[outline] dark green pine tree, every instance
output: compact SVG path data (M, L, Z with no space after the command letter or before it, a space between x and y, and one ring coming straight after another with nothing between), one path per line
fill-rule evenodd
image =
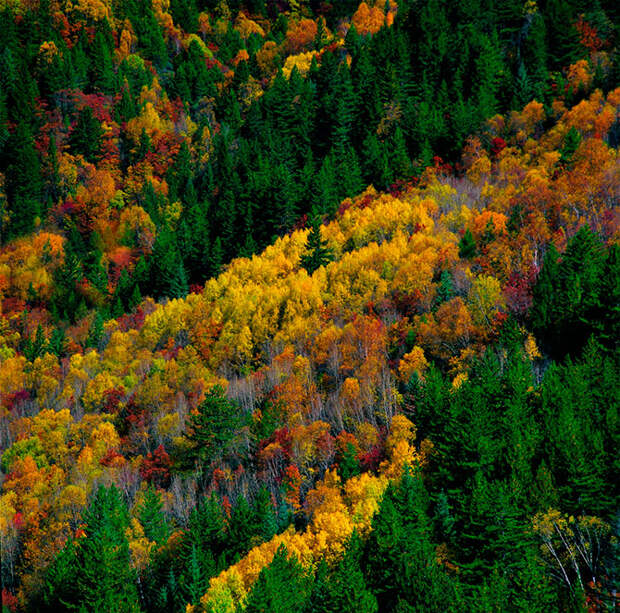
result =
M70 539L66 544L56 555L54 559L49 565L45 574L45 581L40 598L41 602L40 607L36 601L32 603L32 610L65 611L71 610L70 605L79 601L79 595L76 584L77 574L76 564L77 560L77 553L75 540Z
M142 502L138 508L138 518L143 528L145 536L150 540L158 544L165 543L169 535L169 528L163 510L163 505L160 494L150 485L146 491Z
M344 554L334 571L329 578L328 588L329 602L325 610L335 613L346 613L354 611L358 613L376 613L378 609L377 599L368 588L360 564L363 551L363 544L358 534L355 531L346 544Z
M565 135L563 145L560 151L561 156L559 161L567 167L571 168L573 161L574 155L578 148L582 139L580 133L573 125Z
M65 260L62 266L56 269L53 274L54 284L54 288L50 302L51 310L56 319L62 319L67 321L74 322L82 304L84 304L84 300L77 292L76 285L83 274L83 268L76 254L71 249L67 248L65 252Z
M185 541L188 551L192 543L195 543L199 551L201 565L204 571L211 570L215 573L216 569L216 561L225 551L228 542L227 523L220 500L214 492L210 495L202 498L190 515Z
M255 520L254 533L260 536L263 540L268 541L277 533L278 529L276 512L271 495L266 487L262 486L259 490L253 502L252 506Z
M591 324L596 330L601 343L612 349L620 336L620 246L613 244L608 247L606 259L601 277L600 298L600 307L593 309Z
M316 569L313 580L311 593L307 604L302 613L323 613L330 610L331 603L330 584L330 570L328 565L323 557L319 562Z
M578 59L583 49L580 43L579 34L574 26L577 16L574 6L564 0L548 0L543 14L548 38L548 52L551 70L561 70L567 67Z
M470 259L476 256L477 252L477 248L475 240L472 233L469 227L465 232L459 243L459 257L466 259Z
M189 557L185 564L185 571L179 581L181 589L184 594L187 601L196 606L207 590L208 585L207 578L201 567L200 558L196 544L192 542Z
M114 486L108 487L100 486L90 504L83 514L85 537L77 541L74 572L75 580L74 587L75 599L67 604L67 609L85 611L116 611L120 613L136 613L140 610L135 575L131 562L128 542L125 532L129 524L129 515L119 490Z
M439 283L435 300L437 305L439 305L451 299L454 295L454 286L452 276L449 270L443 270L440 276Z
M74 127L70 136L70 142L73 152L83 155L86 160L94 164L99 158L101 147L101 141L103 133L100 123L94 115L93 110L86 105L79 113Z
M530 313L531 323L533 328L536 333L542 335L553 325L556 316L555 309L555 285L558 273L559 265L559 254L554 243L550 243L545 254L542 268L538 276L537 281L533 289L533 303Z
M343 482L354 476L360 475L360 467L356 452L355 447L352 443L348 443L340 461L338 464L338 472Z
M206 468L216 457L227 454L229 445L247 421L240 408L235 402L227 398L223 389L219 385L208 391L205 398L198 408L198 413L190 416L187 436L192 446L185 461L190 460L190 466L196 465L200 468Z
M536 100L542 101L546 88L548 76L547 61L546 28L544 18L539 10L527 17L530 21L526 39L524 40L521 51L524 64L531 81L532 93Z
M310 582L303 568L294 556L289 558L286 549L283 544L275 555L271 563L266 567L262 569L248 596L246 613L290 613L302 611L308 600L310 589Z
M66 339L64 330L60 328L54 328L48 342L49 351L55 355L60 358L64 356L65 352Z
M33 361L38 357L44 354L47 347L47 344L42 325L38 324L34 339L27 338L24 344L23 351L24 355L29 361Z
M175 24L181 26L184 31L188 33L192 32L196 32L198 25L198 21L197 19L199 11L197 9L196 0L173 0L171 3L171 11Z
M372 184L379 189L384 189L388 187L391 179L391 174L388 159L383 144L377 137L376 133L373 131L368 133L364 141L362 158L364 161L363 168L365 181Z
M320 169L316 175L314 180L313 191L314 196L313 201L313 210L321 215L326 214L330 214L334 212L339 202L339 187L337 182L336 173L331 155L327 155L324 159Z
M42 214L41 199L41 179L39 158L30 126L25 121L19 123L15 132L7 144L9 165L6 171L6 193L10 218L9 235L16 236L33 230L35 219Z
M368 583L376 597L381 611L411 611L444 613L463 610L461 600L454 581L437 562L435 548L430 539L431 527L427 513L428 497L420 475L407 472L398 485L390 485L385 493L379 510L373 519L372 532L366 544L364 559Z
M92 60L89 67L90 84L92 88L105 94L114 94L115 80L113 59L114 43L114 39L107 20L103 21L104 26L107 31L98 28L94 39L91 51L92 55Z
M97 311L92 322L86 342L86 347L92 347L98 350L101 339L102 340L104 332L104 319L100 311Z
M390 166L393 171L395 178L409 178L412 174L412 166L407 147L404 135L400 127L397 127L391 139L390 156Z
M327 241L321 237L321 224L319 216L314 216L311 228L308 235L307 248L307 253L300 258L300 265L306 269L310 275L319 268L330 262L333 258L332 250L327 245Z
M533 304L531 312L532 325L537 334L548 344L552 354L561 357L568 353L574 355L582 349L591 334L596 333L598 326L597 319L600 315L603 283L602 278L606 257L602 240L587 226L583 226L571 240L559 264L558 255L552 246L544 260L543 267L533 291Z
M239 496L236 501L233 507L228 528L229 550L233 553L237 553L241 554L249 550L252 537L254 536L254 517L253 512L247 500L244 496Z
M123 123L136 116L136 108L133 97L130 90L130 86L126 78L121 90L121 96L119 101L115 107L115 117L119 123Z
M159 232L155 241L150 261L149 285L146 289L147 293L159 297L170 297L177 298L185 296L188 292L188 280L175 235L171 228L164 226Z
M352 146L348 146L343 155L341 156L337 171L339 188L339 200L357 195L363 190L364 186L361 169L359 163L357 154Z
M354 121L357 111L357 100L350 74L350 69L341 66L337 76L336 86L333 92L333 97L328 100L332 109L334 120L331 138L331 147L337 159L344 156L351 142L351 134ZM329 107L324 111L329 112Z

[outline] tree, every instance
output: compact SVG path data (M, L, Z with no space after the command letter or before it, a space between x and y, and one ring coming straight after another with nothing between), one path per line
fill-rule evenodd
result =
M85 106L79 111L76 123L71 133L70 142L73 150L77 153L82 154L88 162L95 163L99 158L103 133L100 123L95 116L91 107Z
M10 163L6 169L6 195L9 205L10 221L9 234L15 236L32 230L36 219L42 212L41 199L41 178L39 157L35 147L35 143L30 126L23 120L18 125L13 136L7 144Z
M80 605L88 610L105 610L127 612L139 611L135 572L131 565L128 542L125 532L129 524L129 516L119 490L114 486L107 488L100 485L92 502L83 515L85 526L85 538L80 542L77 561L79 570L77 580L78 592L80 596Z
M318 214L313 219L311 228L308 237L307 248L308 252L300 258L300 264L311 274L320 267L325 265L333 259L333 252L327 245L327 241L321 237L321 226Z
M328 587L329 598L324 610L328 610L334 613L347 613L353 611L360 613L376 613L378 609L377 599L368 588L361 567L361 559L363 551L363 542L355 531L346 544L344 550L344 554L333 573L329 578Z
M75 540L70 539L55 559L48 572L44 598L45 604L59 611L114 611L136 613L140 610L136 585L136 576L131 564L128 541L125 532L129 524L129 516L118 489L114 486L107 488L102 485L97 491L89 506L82 514L84 525L82 535Z
M270 564L262 569L257 580L254 584L248 597L246 609L247 613L290 613L294 611L301 611L306 603L309 595L309 580L304 570L295 556L289 557L285 546L281 545Z
M554 247L550 246L543 263L543 267L533 291L533 302L531 312L532 326L539 337L543 339L555 356L562 356L568 353L574 354L582 349L590 335L597 333L599 322L609 317L602 306L605 300L601 293L603 282L603 273L607 257L601 239L587 226L583 226L571 240L561 261Z
M143 528L145 536L150 540L158 544L162 544L166 541L169 534L169 529L163 511L161 496L152 486L149 486L144 494L144 498L138 509L138 518Z
M391 484L385 492L380 509L373 519L372 531L365 548L366 573L381 610L394 610L428 612L434 611L441 612L462 610L455 582L438 563L435 549L430 540L431 532L430 521L427 514L428 496L419 473L414 473L410 470L403 475L401 484Z
M204 400L199 406L196 414L192 414L189 419L187 436L191 445L190 457L197 466L204 470L216 457L227 454L229 445L247 421L240 408L234 401L229 400L221 386L215 386L208 391Z
M466 259L470 259L476 256L477 250L476 242L470 229L468 227L464 234L459 243L459 257Z

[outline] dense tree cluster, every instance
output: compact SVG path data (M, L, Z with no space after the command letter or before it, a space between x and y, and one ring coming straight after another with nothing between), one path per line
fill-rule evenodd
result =
M587 6L572 0L488 3L472 0L459 2L415 1L360 3L274 2L138 2L26 0L2 4L0 15L2 81L0 85L0 172L3 180L0 204L0 245L43 226L51 229L57 242L62 236L64 258L46 264L47 278L37 278L24 288L10 288L11 308L44 307L56 322L75 321L94 308L107 319L132 310L143 296L182 297L237 255L249 256L304 220L333 214L342 200L373 184L378 190L420 174L437 156L456 163L466 138L496 113L519 108L534 98L549 108L558 95L574 103L592 86L607 90L618 82L617 9L613 1ZM578 144L570 134L561 152L566 162Z
M618 10L614 2L396 2L212 1L25 0L0 3L0 361L0 536L3 611L153 611L185 613L259 611L611 611L617 609L620 444L618 331L620 278L618 207L619 163Z

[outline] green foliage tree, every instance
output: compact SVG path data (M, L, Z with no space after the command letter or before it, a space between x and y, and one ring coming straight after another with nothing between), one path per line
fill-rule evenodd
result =
M459 257L466 259L470 259L476 256L477 252L477 248L475 240L472 233L468 227L465 232L459 243Z
M206 468L215 458L226 454L230 444L239 433L246 423L246 419L237 404L227 398L222 386L216 386L208 391L205 398L198 408L198 413L190 416L189 420L187 437L192 447L189 455L193 463L202 468Z
M308 237L307 248L308 252L301 257L300 264L303 267L311 274L316 270L330 262L333 258L332 251L327 245L327 241L321 237L321 224L319 216L314 216Z
M119 490L114 486L108 487L100 486L82 516L84 524L84 536L75 540L70 540L56 557L47 574L43 600L45 605L59 611L86 611L103 610L136 613L140 611L135 572L131 565L128 541L125 532L129 524L129 516Z
M145 536L149 539L159 544L165 543L169 535L169 528L163 510L163 505L160 493L155 490L152 485L146 491L142 504L137 508L137 516L143 528Z
M304 570L294 556L289 557L285 547L281 546L275 555L272 562L261 571L248 596L246 608L247 613L262 613L268 611L275 613L289 613L293 611L301 611L306 603L309 595L309 580Z
M84 106L78 113L77 119L70 138L71 146L75 153L82 154L87 161L94 163L99 159L101 148L101 141L103 134L102 128L100 123L89 106Z

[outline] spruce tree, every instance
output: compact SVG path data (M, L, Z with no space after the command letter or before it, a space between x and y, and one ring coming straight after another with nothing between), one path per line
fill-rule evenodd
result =
M271 563L261 571L249 594L246 609L246 613L263 613L267 611L274 613L289 613L302 610L306 603L309 595L309 581L303 568L294 556L289 557L283 544L275 555Z
M145 536L150 540L158 544L164 543L167 539L169 534L169 529L163 511L163 505L160 494L150 485L147 489L144 496L144 500L138 508L138 518L143 528Z
M327 245L327 241L321 237L321 225L319 216L314 216L311 228L308 235L307 248L307 253L300 258L300 265L306 269L310 275L319 268L327 264L334 258L331 250Z
M328 585L329 602L324 610L328 610L333 613L346 613L354 611L358 613L376 613L378 609L377 599L368 588L360 564L363 551L363 544L358 534L354 532L345 545L344 553L336 568L330 577Z
M128 541L125 532L129 524L129 514L118 489L114 486L107 488L101 485L83 515L85 537L77 541L76 566L76 598L71 607L79 610L94 611L117 611L121 613L136 613L140 610L137 591L135 572L131 563Z
M199 468L204 468L219 455L225 455L229 444L246 422L246 418L240 411L240 407L233 401L227 398L223 389L219 385L208 391L205 398L198 408L198 413L190 416L188 432L188 439L193 445L188 458L193 460Z
M470 259L476 256L477 250L476 242L470 229L468 228L465 232L459 244L459 257L466 259Z
M70 140L71 146L74 152L82 154L87 161L94 163L98 160L101 147L101 140L103 133L100 123L89 106L85 106L79 113L74 127L71 133Z

